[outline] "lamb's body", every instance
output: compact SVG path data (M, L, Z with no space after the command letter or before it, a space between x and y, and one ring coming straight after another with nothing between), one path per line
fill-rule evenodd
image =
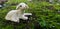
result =
M9 12L8 13L6 17L6 20L10 20L15 22L19 22L18 19L19 21L18 17L17 10L13 10Z
M20 8L19 10L19 6L17 10L12 10L9 12L7 14L5 18L7 20L14 21L15 22L19 22L19 18L26 20L28 19L28 18L24 16L24 11L23 8L24 10L26 6L27 5L25 5L21 5L23 6ZM25 7L23 7L24 6L25 6Z

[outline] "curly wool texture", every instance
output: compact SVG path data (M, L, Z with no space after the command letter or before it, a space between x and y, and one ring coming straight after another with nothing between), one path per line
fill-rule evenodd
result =
M24 19L22 20L27 20L28 18L29 17L25 17L24 14L24 10L28 8L29 8L27 4L23 3L21 3L17 5L16 10L12 10L9 12L7 14L5 18L7 20L14 21L15 22L19 22L19 18Z

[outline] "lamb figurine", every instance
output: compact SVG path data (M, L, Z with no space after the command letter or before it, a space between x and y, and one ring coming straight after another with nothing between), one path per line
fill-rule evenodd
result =
M29 17L25 17L24 14L24 10L29 8L27 4L23 3L21 3L17 5L16 10L12 10L9 12L7 14L5 18L7 20L14 21L15 22L19 22L19 18L24 19L22 20L27 20L28 18Z

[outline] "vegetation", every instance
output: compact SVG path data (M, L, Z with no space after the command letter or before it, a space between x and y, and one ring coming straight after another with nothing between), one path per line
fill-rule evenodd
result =
M30 29L34 29L34 21L38 21L43 29L44 28L44 29L60 29L60 5L57 5L57 3L56 4L50 4L51 3L45 2L44 0L43 2L40 2L36 0L36 1L28 2L27 0L9 0L8 2L5 3L7 6L2 8L2 9L0 9L0 29L13 29L14 28L12 24L9 24L8 23L6 24L5 16L6 16L6 14L11 10L14 10L16 8L16 5L12 5L12 4L17 4L21 2L24 2L28 4L30 8L29 8L29 10L26 10L26 12L34 13L36 17L35 17L35 19L33 17L29 19L33 20L32 22L29 23ZM21 24L17 26L17 29L24 29L26 25L24 23L22 23ZM34 19L34 20L33 19Z

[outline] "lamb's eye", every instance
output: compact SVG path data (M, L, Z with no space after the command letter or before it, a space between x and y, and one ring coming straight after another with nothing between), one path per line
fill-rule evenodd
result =
M19 6L22 7L22 5Z

